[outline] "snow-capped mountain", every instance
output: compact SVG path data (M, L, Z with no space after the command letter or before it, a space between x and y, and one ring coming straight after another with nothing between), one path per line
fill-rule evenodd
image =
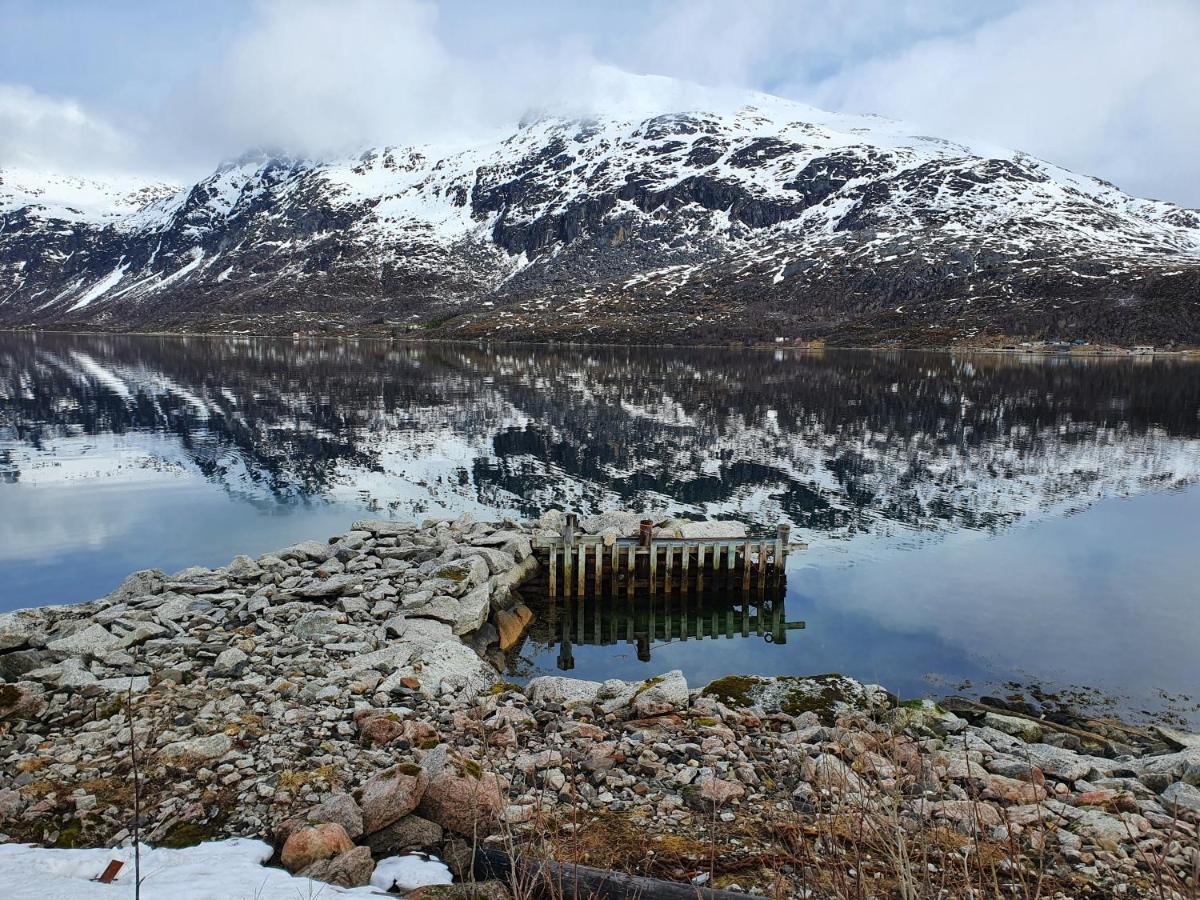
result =
M1136 197L1019 152L929 138L890 120L832 114L762 94L747 94L731 105L649 118L531 118L510 135L461 147L376 148L339 160L309 160L259 154L232 161L184 191L151 184L113 184L0 170L0 325L237 331L382 330L421 326L444 336L630 341L817 338L846 343L893 341L939 345L1003 335L1154 344L1200 342L1200 212Z

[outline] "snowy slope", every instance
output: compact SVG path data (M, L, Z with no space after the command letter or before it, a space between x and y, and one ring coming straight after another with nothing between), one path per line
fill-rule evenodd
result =
M1006 148L946 142L885 119L832 114L766 95L722 93L704 110L665 115L531 118L510 134L454 147L374 148L334 161L247 154L184 191L7 173L0 195L0 323L281 331L433 325L450 335L632 340L663 328L681 338L899 336L933 328L946 340L971 339L984 332L1131 342L1200 341L1200 213L1132 197L1105 183Z

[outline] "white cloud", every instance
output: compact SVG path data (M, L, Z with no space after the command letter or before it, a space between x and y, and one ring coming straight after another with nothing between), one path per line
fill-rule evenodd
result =
M155 169L170 165L180 176L203 174L219 159L259 146L315 155L368 144L455 141L511 127L531 107L581 113L620 107L642 114L702 105L696 86L622 77L621 69L701 82L711 87L762 89L845 112L873 112L912 121L931 134L978 139L1031 152L1078 171L1110 179L1131 192L1200 206L1200 71L1192 61L1200 39L1200 3L1190 0L993 0L971 3L954 0L744 0L678 0L597 7L513 5L467 0L442 6L426 0L263 0L190 77L178 76L158 109L127 108L120 119L99 117L69 100L55 100L19 87L0 94L0 157L69 164L125 157Z
M55 168L73 171L94 171L127 165L134 148L131 139L109 123L90 113L74 100L49 97L22 85L0 84L0 164L33 168Z
M815 85L792 85L789 90L810 93L815 104L845 110L872 112L921 123L932 133L953 137L980 137L1030 152L1079 171L1104 177L1136 193L1200 206L1200 157L1194 151L1200 140L1200 71L1194 57L1200 42L1200 5L1190 0L1150 0L1137 4L1115 0L1056 0L1031 4L969 32L919 41L902 50L845 69Z

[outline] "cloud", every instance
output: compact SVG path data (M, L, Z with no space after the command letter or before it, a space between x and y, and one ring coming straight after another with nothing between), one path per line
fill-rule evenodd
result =
M0 156L64 163L125 155L132 165L171 169L179 177L200 176L219 160L259 146L316 156L376 144L439 143L481 138L510 129L531 108L579 114L618 110L641 115L705 105L704 89L754 88L844 112L873 112L913 122L930 134L977 139L1025 150L1078 171L1107 178L1132 192L1200 206L1200 80L1192 60L1200 39L1200 4L1190 0L995 0L973 3L949 0L741 0L735 7L722 0L615 0L601 7L532 1L516 5L470 0L445 5L420 0L260 0L204 54L189 49L190 68L165 80L157 104L143 95L124 109L112 107L113 85L91 99L109 111L101 117L76 103L28 92L16 101L0 98ZM9 108L45 110L34 125ZM103 33L78 47L106 46ZM187 23L180 23L180 48L186 46ZM627 72L679 79L631 78Z
M1200 77L1194 51L1200 44L1200 5L1188 0L1148 0L1137 5L1119 0L1057 0L1030 4L968 32L918 41L903 49L845 68L814 85L805 83L787 85L785 91L808 94L816 105L860 112L872 112L920 123L933 133L951 137L978 137L1027 151L1085 173L1100 175L1133 192L1200 206L1200 159L1194 149L1200 141Z
M55 168L85 172L125 167L128 163L134 148L133 140L113 125L90 113L74 100L49 97L23 85L0 84L0 164L33 168Z

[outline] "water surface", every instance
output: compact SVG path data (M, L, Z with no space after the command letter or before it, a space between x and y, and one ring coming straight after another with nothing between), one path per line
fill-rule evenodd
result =
M787 521L811 549L790 559L784 618L806 624L776 643L754 636L573 646L570 664L578 677L637 677L679 666L696 682L733 671L773 674L841 671L909 694L1005 691L1008 681L1056 689L1079 684L1110 694L1119 712L1172 709L1196 720L1187 696L1200 684L1200 367L1182 360L577 348L2 334L0 338L0 610L100 597L133 568L211 565L344 530L363 514L409 518L470 511L479 516L533 515L550 506L588 511L625 507L743 520L763 528ZM558 670L562 646L528 641L514 667L522 674Z

